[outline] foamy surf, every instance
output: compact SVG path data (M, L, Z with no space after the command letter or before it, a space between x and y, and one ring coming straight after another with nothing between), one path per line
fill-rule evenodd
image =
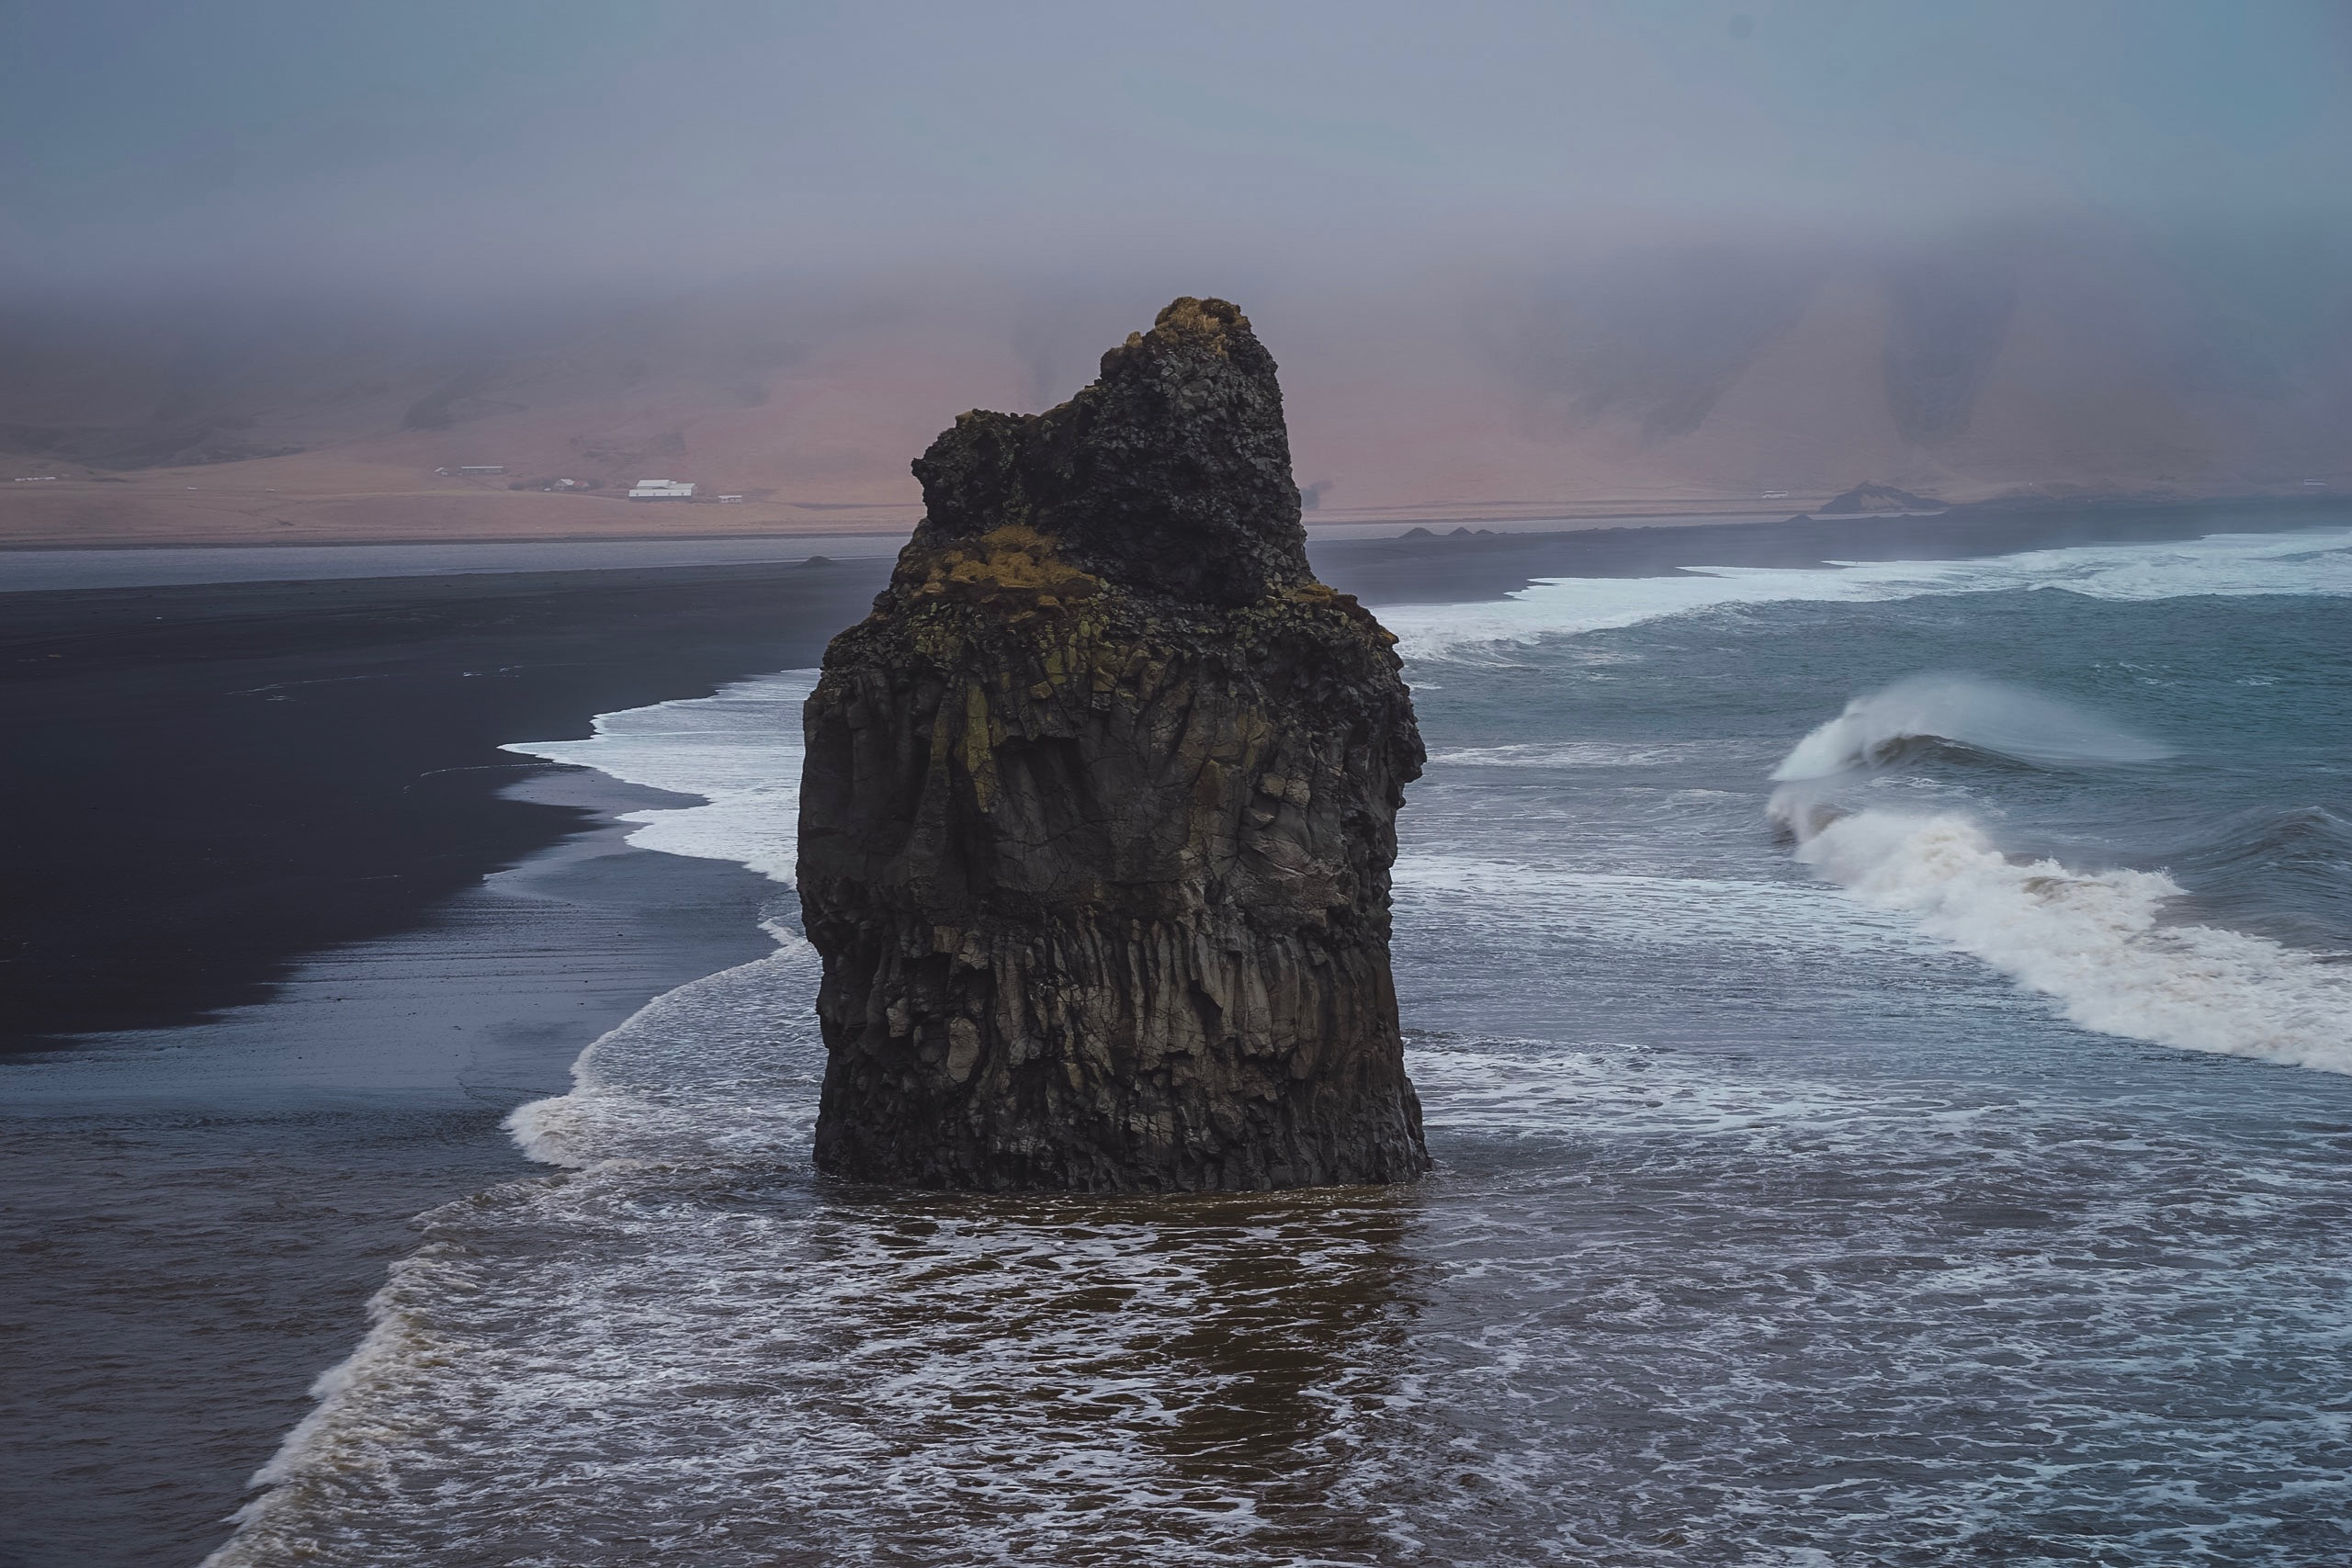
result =
M404 1397L407 1386L434 1368L460 1359L469 1348L435 1326L435 1301L475 1288L447 1249L430 1245L391 1265L388 1282L368 1303L369 1329L351 1356L322 1374L308 1391L316 1406L286 1436L277 1451L248 1483L258 1494L232 1516L239 1529L228 1542L204 1559L199 1568L254 1568L314 1556L306 1527L308 1517L334 1510L337 1492L357 1481L382 1481L393 1472L402 1447L424 1434L424 1425L404 1417L424 1414L418 1403Z
M2124 869L2085 874L2049 859L2020 863L1998 852L1977 824L1953 814L1915 818L1879 809L1838 817L1804 840L1797 857L1874 906L1908 912L1930 934L1995 965L2027 987L2059 1000L2067 1018L2085 1028L2164 1045L2248 1056L2334 1072L2352 1073L2352 978L2342 968L2267 939L2209 926L2165 924L2165 908L2185 891L2164 874Z
M545 1225L552 1235L592 1235L651 1186L755 1180L779 1168L797 1172L811 1133L823 1055L811 1007L818 972L815 951L795 932L770 927L781 944L776 953L692 982L659 997L582 1053L570 1093L519 1106L505 1124L525 1153L565 1174L494 1189L424 1215L428 1244L393 1266L387 1284L369 1303L370 1328L353 1355L318 1379L311 1393L319 1402L251 1482L260 1494L237 1515L240 1530L204 1567L234 1568L339 1557L320 1540L397 1483L400 1468L549 1374L542 1347L506 1332L508 1311L529 1313L533 1272L556 1307L566 1289L606 1289L594 1264L500 1259L488 1241ZM584 1399L609 1383L610 1369L586 1369L575 1382ZM477 1298L500 1304L487 1314L469 1310Z
M1726 607L1794 602L1869 603L1929 596L2054 589L2109 601L2138 602L2196 595L2352 595L2352 529L2335 528L2277 534L2226 534L2182 543L2092 546L2026 552L1976 560L1839 563L1812 570L1690 566L1673 577L1544 579L1501 601L1478 604L1383 606L1379 611L1407 659L1493 661L1516 644L1627 627L1661 618Z
M1775 783L1818 779L1892 761L1907 741L1940 740L2043 767L2098 767L2159 761L2177 755L2176 748L2140 737L2075 705L2068 704L2012 685L1953 674L1914 677L1852 700L1839 716L1811 731L1770 775Z
M1992 964L2031 990L2056 998L2069 1021L2089 1030L2163 1045L2254 1057L2322 1070L2352 1074L2352 976L2315 955L2256 936L2207 925L2166 922L2166 908L2187 891L2165 873L2122 869L2084 874L2048 858L2028 862L1999 852L1979 823L1962 813L1912 814L1875 807L1854 809L1838 799L1834 782L1897 761L1902 743L1929 738L2049 767L2100 767L2159 761L2177 753L2077 706L2018 688L1958 677L1921 677L1852 699L1840 716L1808 732L1775 771L1770 815L1798 840L1797 858L1872 907L1908 914L1924 932Z
M621 820L639 824L628 840L640 848L682 855L734 862L789 887L796 865L800 741L799 705L814 687L817 671L785 671L730 683L707 698L678 700L597 716L588 740L513 743L502 749L525 756L595 769L631 784L704 797L704 804L688 807L654 808L624 814Z
M503 1127L529 1158L573 1172L775 1164L780 1150L806 1148L813 1111L815 1063L822 1060L808 1007L817 982L817 954L797 930L767 920L776 953L665 992L585 1048L572 1065L571 1091L516 1107ZM237 1514L239 1531L203 1568L242 1568L316 1555L312 1529L356 1487L382 1482L401 1454L433 1431L453 1364L496 1361L489 1346L450 1334L446 1303L482 1289L461 1247L435 1240L393 1266L387 1284L369 1303L370 1328L350 1357L321 1375L310 1393L318 1403L250 1482L259 1494ZM712 695L597 716L590 739L511 744L507 751L597 770L624 782L703 798L699 804L628 812L631 844L662 852L736 862L787 887L793 885L801 747L797 716L817 672L795 670L731 683ZM523 1183L448 1206L424 1224L483 1204L562 1205L569 1198L560 1184L536 1195ZM674 1052L682 1037L695 1042L695 1071L681 1071Z
M820 964L814 948L796 931L771 922L765 929L780 943L777 953L666 992L584 1051L572 1066L573 1088L564 1095L526 1103L509 1114L503 1125L524 1153L542 1163L576 1169L616 1162L725 1162L743 1158L771 1162L806 1133L805 1117L796 1106L777 1121L775 1090L784 1080L772 1043L796 1041L811 1048L816 1028L806 1009L818 983ZM693 1075L679 1075L667 1058L647 1050L644 1043L699 1031L708 1038L707 1053Z
M527 1156L548 1164L579 1169L611 1161L715 1159L777 1146L778 1127L754 1109L773 1104L773 1075L749 1048L737 1074L717 1069L684 1077L647 1064L638 1043L688 1027L707 1028L714 1010L742 1025L719 1036L741 1041L809 1035L814 1024L795 1014L816 987L816 953L795 929L772 919L763 924L780 950L764 959L689 984L658 998L582 1052L572 1066L573 1089L564 1095L525 1104L509 1114L504 1126ZM596 716L589 740L507 746L521 754L596 769L622 781L703 798L700 805L631 812L622 819L642 824L628 836L636 847L738 863L787 887L794 885L803 742L798 713L819 672L801 669L732 682L707 698L680 700ZM726 1058L716 1043L707 1068L724 1068Z
M1561 741L1430 750L1426 761L1432 766L1510 768L1649 768L1677 765L1722 749L1721 742L1693 742L1645 745L1611 744L1597 742Z

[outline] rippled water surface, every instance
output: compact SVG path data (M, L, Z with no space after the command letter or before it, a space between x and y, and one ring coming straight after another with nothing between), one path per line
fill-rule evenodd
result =
M1398 615L1434 760L1409 803L1398 881L1397 980L1438 1175L1410 1190L1123 1201L877 1193L817 1180L804 1158L822 1057L809 1014L816 968L778 881L775 955L672 992L591 1050L572 1094L517 1112L514 1133L551 1173L444 1207L379 1300L375 1328L277 1460L224 1563L1323 1562L2309 1564L2352 1560L2352 614L2346 537L2309 534L1911 567L1546 585L1504 606L1420 607ZM800 675L610 718L599 740L534 749L714 802L653 818L642 841L787 874ZM1818 728L1851 713L1869 733L1793 782L1769 777ZM1925 674L1965 699L1922 709L1900 681Z

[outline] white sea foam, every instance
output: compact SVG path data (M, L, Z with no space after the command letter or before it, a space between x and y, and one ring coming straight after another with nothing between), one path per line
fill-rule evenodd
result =
M732 861L790 886L796 860L801 746L800 706L816 682L815 671L790 671L733 682L708 698L680 700L596 716L591 739L512 744L503 749L523 755L594 768L629 783L706 797L706 806L641 810L624 815L623 820L641 824L628 837L639 848L694 857Z
M2075 766L2153 761L2172 753L2092 714L2019 689L1948 677L1911 681L1854 699L1839 716L1812 730L1777 768L1770 814L1799 838L1798 858L1873 907L1909 914L1924 932L1989 963L2030 988L2058 999L2069 1020L2087 1029L2171 1046L2255 1057L2352 1074L2352 976L2321 958L2269 940L2211 926L2165 923L2165 907L2186 891L2165 874L2121 869L2086 874L2048 859L2025 863L1998 851L1977 822L1958 812L1916 815L1879 808L1849 810L1835 798L1835 780L1886 761L1900 740L1934 736L2044 764Z
M2000 852L1976 824L1956 814L1917 818L1866 809L1837 818L1804 840L1798 856L1874 906L1911 913L1922 930L1997 966L2021 983L2060 1001L2068 1019L2088 1029L2166 1045L2263 1058L2335 1072L2352 1073L2352 974L2318 957L2262 938L2210 926L2164 924L2165 906L2184 890L2163 874L2120 869L2084 874L2049 859L2021 863Z
M814 951L795 931L770 923L778 952L660 995L580 1054L569 1093L523 1104L506 1117L506 1130L534 1160L574 1169L763 1162L807 1145L815 1099ZM797 670L734 682L713 695L597 716L591 739L509 745L518 754L594 768L624 782L703 797L703 804L628 813L633 845L675 854L733 861L789 886L793 880L802 740L798 712L817 672ZM264 1491L238 1515L243 1529L206 1563L220 1568L310 1554L295 1542L357 1477L388 1473L402 1449L422 1444L435 1425L441 1368L488 1355L488 1346L452 1339L435 1306L479 1291L461 1249L435 1242L399 1263L369 1307L372 1327L351 1356L322 1375L311 1392L318 1403L252 1482ZM694 1070L679 1071L679 1042L693 1042Z
M754 1044L812 1034L806 1003L817 982L817 955L797 931L770 923L780 950L768 958L684 986L651 1001L577 1058L570 1093L526 1104L510 1114L505 1124L526 1153L548 1164L581 1168L609 1160L725 1157L786 1145L775 1122L775 1053ZM635 812L623 818L645 824L628 837L639 847L687 856L730 860L790 886L796 865L799 781L805 750L799 713L819 672L804 669L734 682L709 698L678 700L596 717L590 740L509 746L508 750L594 768L627 782L704 797L704 805ZM692 1076L643 1068L639 1043L688 1031L711 1035L714 1016L724 1016L741 1060L729 1060L714 1042Z
M504 1125L527 1155L547 1164L580 1168L617 1161L657 1163L773 1160L778 1150L803 1148L810 1127L806 1108L788 1092L796 1087L813 1092L816 1027L810 1007L820 974L816 952L797 932L771 924L779 952L688 984L656 998L583 1052L572 1066L573 1088L564 1095L526 1103L509 1114ZM684 1038L699 1042L694 1072L682 1074L662 1051L647 1044Z
M1908 679L1849 701L1842 714L1810 731L1770 775L1775 782L1818 779L1888 761L1905 741L1935 738L2047 767L2105 766L2160 760L2176 754L2175 749L2128 732L2094 713L2019 687L1962 676L1931 675Z
M1784 602L1873 602L1931 595L2053 589L2114 601L2141 601L2195 595L2312 594L2352 595L2352 529L2336 528L2275 534L2231 534L2170 544L2106 545L2034 551L1977 560L1849 563L1815 569L1694 568L1670 577L1544 579L1500 602L1383 606L1379 613L1408 660L1489 660L1512 644L1630 626L1663 617L1736 604Z
M574 1419L597 1407L640 1359L675 1351L675 1341L641 1334L664 1310L643 1301L669 1280L629 1269L636 1205L662 1203L663 1181L696 1182L805 1166L823 1056L811 1008L817 964L808 943L780 929L778 953L683 986L655 999L583 1052L571 1093L518 1107L506 1125L531 1156L572 1171L545 1181L510 1183L427 1214L428 1244L397 1264L369 1307L371 1328L353 1354L312 1385L318 1404L252 1481L265 1491L240 1513L241 1530L205 1568L317 1561L377 1561L321 1552L319 1540L383 1509L378 1489L397 1490L403 1467L458 1454L452 1494L561 1438L546 1426L547 1410L566 1402ZM550 1255L501 1256L501 1241L560 1233L573 1244ZM692 1290L680 1289L681 1311L697 1337L708 1326ZM641 1336L624 1351L613 1347L634 1325ZM616 1305L637 1310L635 1325L622 1321Z

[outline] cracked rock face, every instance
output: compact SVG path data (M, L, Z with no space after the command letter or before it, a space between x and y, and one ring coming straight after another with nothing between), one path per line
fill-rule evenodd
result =
M799 877L807 932L825 963L819 1006L829 1057L815 1146L820 1168L851 1178L938 1187L1204 1191L1405 1180L1427 1168L1418 1101L1405 1076L1388 954L1395 816L1424 755L1391 638L1356 602L1317 582L1307 563L1273 362L1231 304L1182 299L1103 358L1100 380L1042 416L967 412L915 464L927 511L872 615L834 640L807 711Z

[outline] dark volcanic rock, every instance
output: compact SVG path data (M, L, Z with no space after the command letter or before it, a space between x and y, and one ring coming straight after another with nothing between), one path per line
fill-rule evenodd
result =
M1815 510L1814 516L1894 514L1913 513L1934 513L1943 510L1943 504L1889 485L1871 482L1857 486Z
M1316 581L1306 561L1274 364L1231 304L1183 299L1104 358L1100 380L1043 416L967 412L916 464L928 511L870 618L834 639L808 710L799 873L807 931L825 960L819 1010L830 1055L815 1153L820 1168L849 1177L936 1186L1093 1190L1234 1190L1408 1179L1427 1168L1418 1102L1404 1070L1388 953L1395 813L1424 755L1391 638L1358 604Z

